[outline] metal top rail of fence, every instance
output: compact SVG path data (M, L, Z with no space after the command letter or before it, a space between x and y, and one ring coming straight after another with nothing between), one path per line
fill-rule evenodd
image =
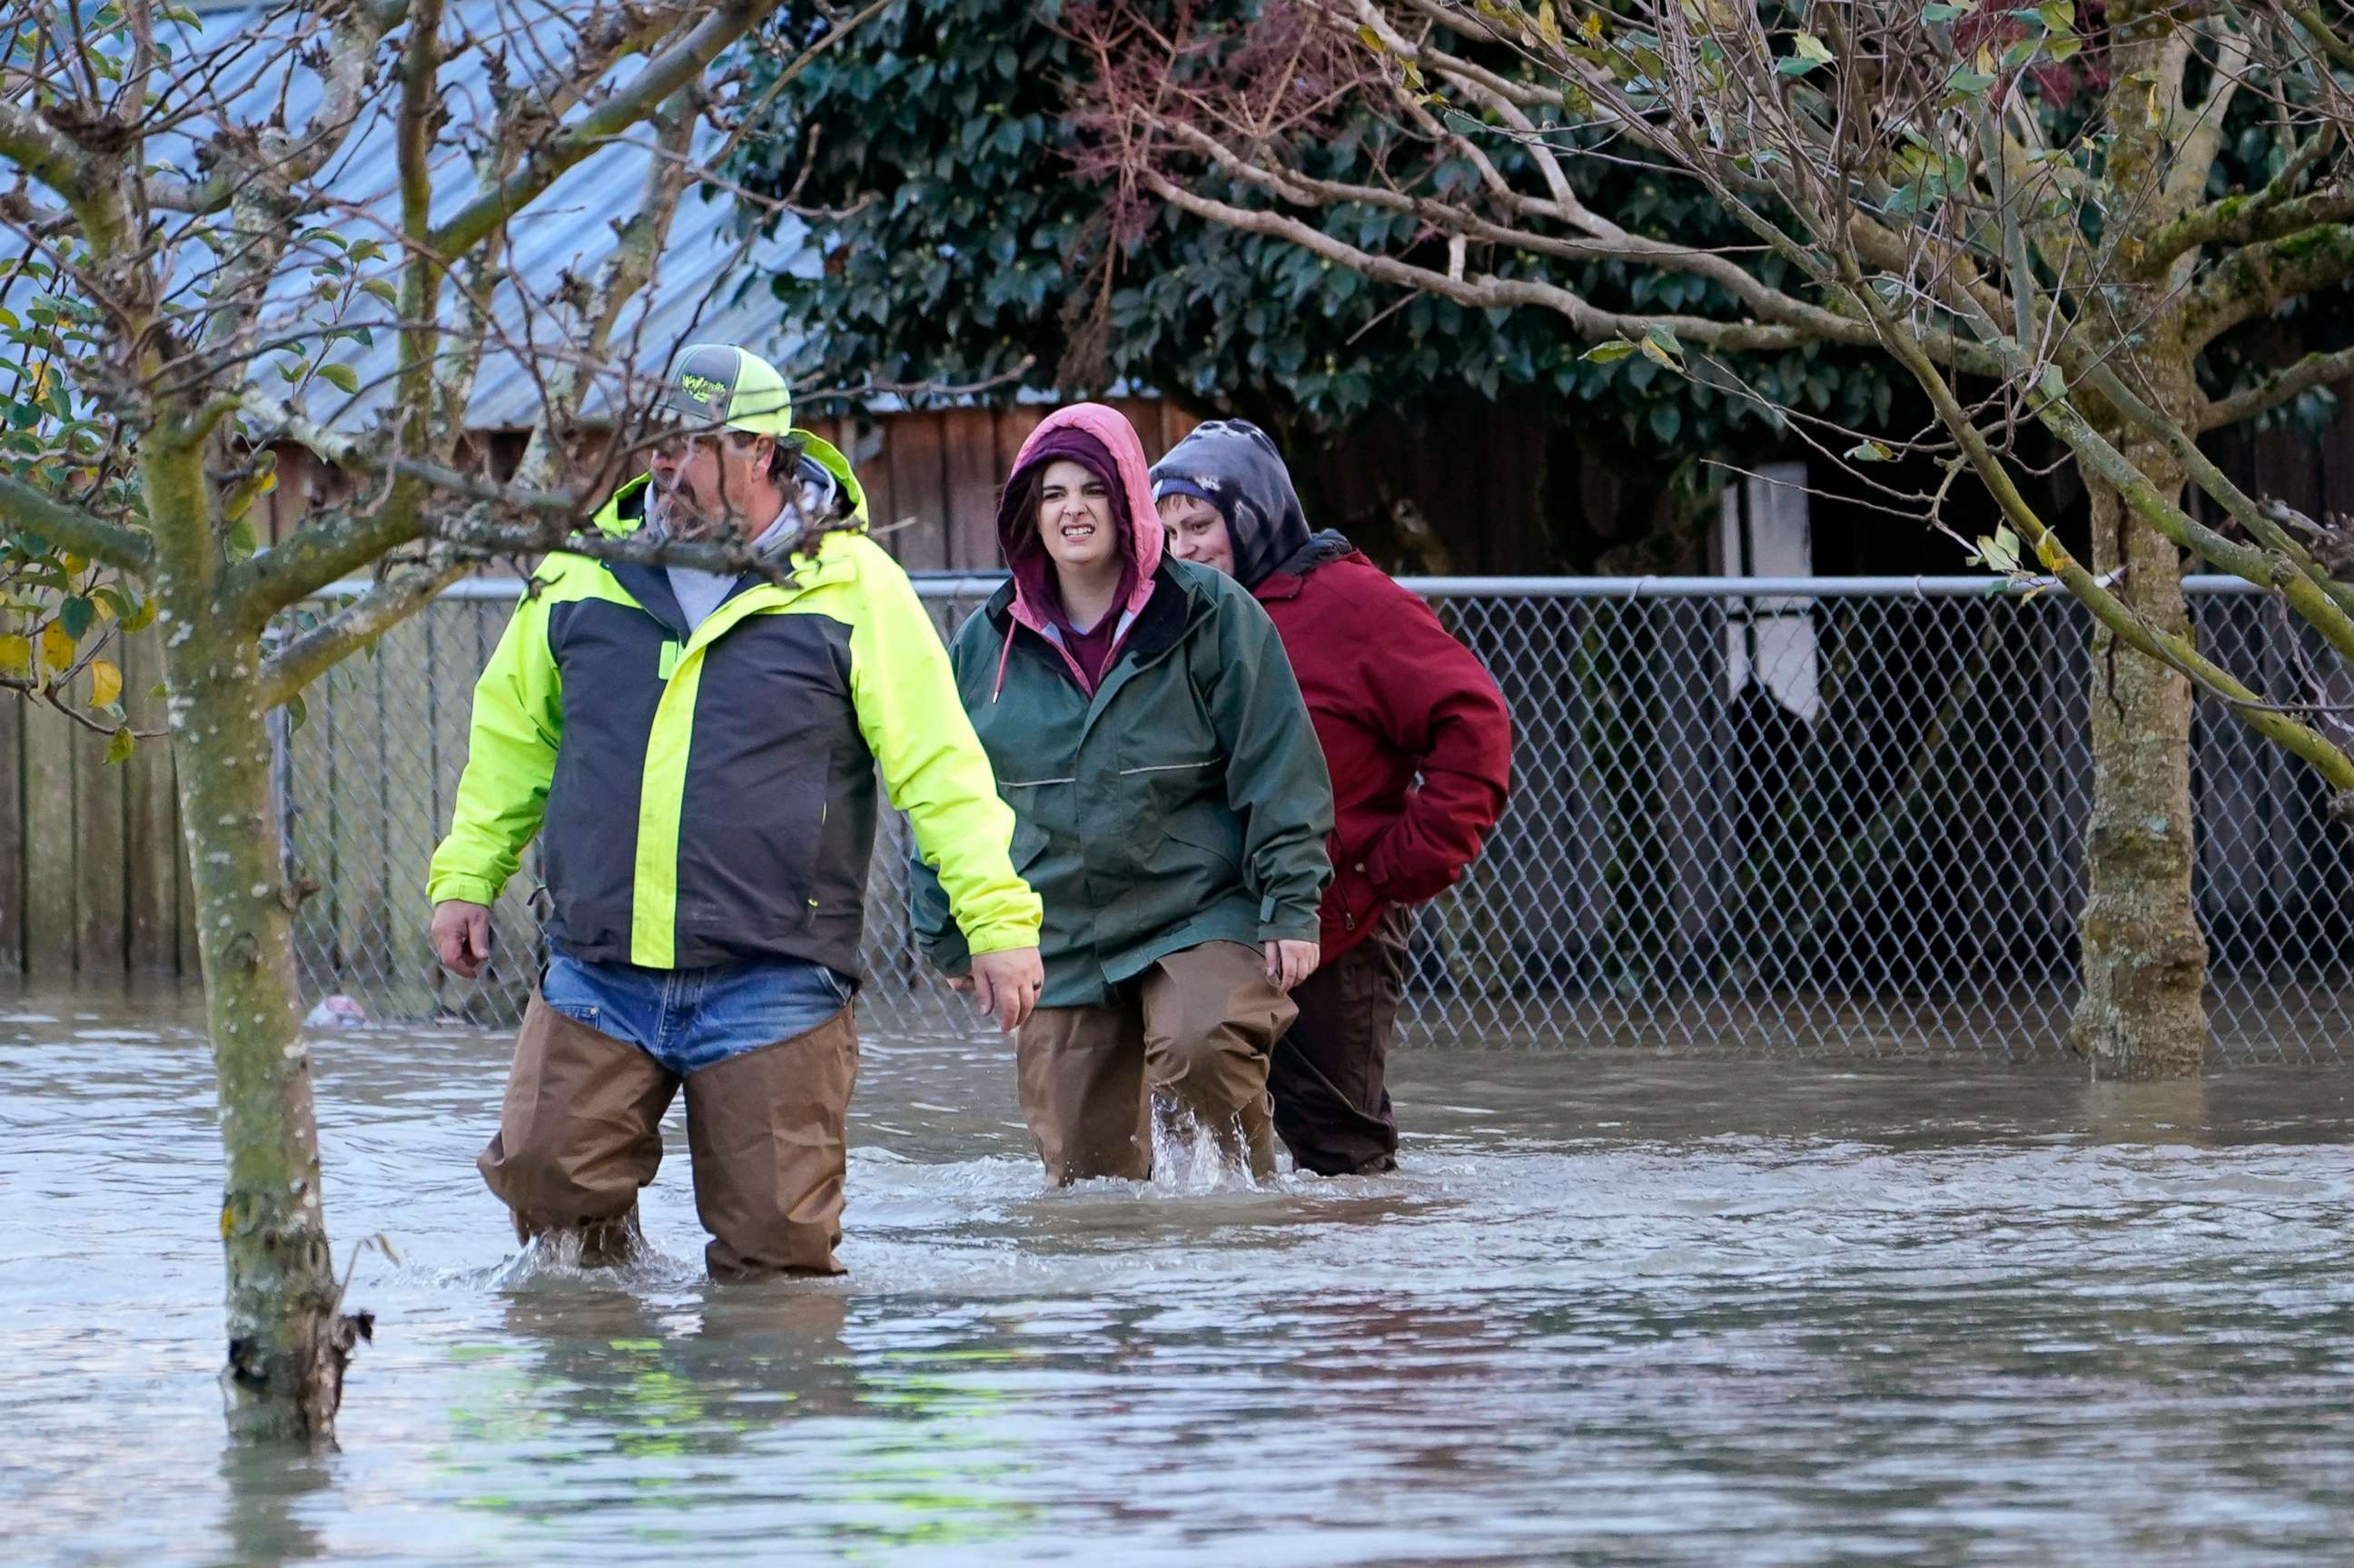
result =
M1405 1028L1409 1041L1469 1045L1606 1045L1659 1050L2031 1056L2061 1050L2076 981L2075 936L2091 764L2085 733L2088 618L2062 591L2031 592L1990 577L1406 578L1495 675L1515 718L1513 796L1481 859L1452 894L1417 912ZM324 889L302 906L297 942L308 986L353 995L377 1014L512 1022L540 962L534 853L495 910L501 956L476 983L441 975L426 949L424 873L464 762L472 688L521 585L470 579L312 691L306 723L285 733L281 774L289 857ZM2193 732L2198 906L2212 948L2211 1004L2218 1051L2234 1058L2334 1058L2354 1030L2354 856L2317 779L2211 706ZM871 1031L905 1037L966 1035L976 1025L917 959L906 933L904 821L891 819L876 839L862 1006ZM2187 582L2201 641L2273 696L2306 695L2317 652L2273 601L2237 577L2193 577ZM945 634L1000 585L994 576L921 575L916 584Z
M1939 575L1827 577L1744 577L1649 575L1629 577L1399 577L1400 585L1427 599L1505 598L1546 599L1727 599L1789 597L1826 599L1912 596L1921 598L2020 598L2060 590L2055 579L2032 577L2020 580L1982 576ZM917 572L909 574L920 598L979 602L1006 580L1003 574ZM449 587L440 596L443 600L512 602L521 593L521 578L466 578ZM2261 586L2227 575L2195 575L2184 578L2185 591L2193 596L2262 593ZM327 586L313 597L323 601L357 597L371 586L365 580L352 579Z

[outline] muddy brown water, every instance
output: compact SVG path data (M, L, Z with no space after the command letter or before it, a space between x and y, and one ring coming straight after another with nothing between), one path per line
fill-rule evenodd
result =
M360 1030L316 1041L329 1213L339 1253L380 1232L398 1255L359 1258L351 1298L378 1315L349 1387L339 1453L305 1457L228 1451L218 1414L217 1155L208 1063L185 992L0 991L0 1560L69 1563L885 1562L1154 1563L2306 1563L2344 1559L2354 1514L2354 1158L2344 1072L2240 1067L2189 1087L2096 1086L2059 1067L1664 1058L1575 1051L1407 1053L1395 1076L1408 1135L1400 1175L1244 1190L1179 1183L1044 1191L1018 1124L1001 1045L868 1046L859 1094L843 1281L716 1287L702 1281L681 1140L647 1211L660 1257L626 1276L589 1276L516 1253L470 1163L497 1107L505 1042L468 1031Z

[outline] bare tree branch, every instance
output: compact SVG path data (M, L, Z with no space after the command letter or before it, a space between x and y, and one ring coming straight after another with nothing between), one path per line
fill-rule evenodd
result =
M85 198L95 173L94 162L89 154L21 104L0 101L0 156L19 165L72 205Z
M1543 281L1502 278L1489 274L1458 276L1362 249L1279 212L1239 207L1199 194L1152 170L1142 178L1157 196L1180 209L1236 229L1277 237L1374 280L1439 295L1479 309L1536 306L1564 315L1579 334L1598 341L1614 337L1641 337L1653 324L1667 324L1684 340L1727 351L1789 348L1812 340L1809 334L1794 327L1715 321L1702 317L1643 315L1601 310L1571 290Z
M773 13L779 0L725 0L708 10L673 46L651 62L632 80L578 120L557 131L529 151L522 166L497 189L475 199L432 232L430 249L443 257L455 257L472 249L556 181L564 172L650 116L665 100L700 75L719 52Z
M421 561L392 567L368 591L279 647L265 660L259 678L260 705L266 709L280 707L316 678L417 612L471 569L474 558L454 549L436 546Z
M2180 313L2185 333L2195 346L2204 346L2234 326L2264 317L2291 299L2354 279L2354 222L2311 227L2287 238L2248 246L2227 254L2185 300Z
M2205 404L2197 425L2201 432L2226 428L2285 405L2309 391L2333 385L2354 375L2354 347L2327 353L2309 353L2291 366L2258 382Z
M2179 255L2203 245L2243 246L2285 239L2319 227L2354 222L2354 185L2344 182L2293 198L2275 196L2267 200L2264 195L2230 198L2200 209L2160 230L2145 249L2145 265L2152 272L2159 271Z
M153 558L153 543L148 535L56 500L46 493L12 477L0 474L0 515L15 529L36 533L77 553L128 571L144 571Z

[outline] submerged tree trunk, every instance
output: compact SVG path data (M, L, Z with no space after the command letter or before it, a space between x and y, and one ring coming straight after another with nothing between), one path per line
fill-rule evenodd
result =
M161 555L187 554L158 572L172 733L215 1062L226 1170L220 1224L226 1261L226 1356L221 1379L233 1436L272 1442L331 1439L345 1361L366 1319L343 1319L325 1227L309 1057L301 1036L292 939L292 892L285 887L270 794L271 746L257 683L259 641L212 601L203 561L210 530L202 463L195 450L156 451L147 458L150 503Z
M2094 793L2084 838L2088 896L2080 922L2084 984L2071 1024L2071 1044L2105 1075L2147 1077L2196 1075L2208 1044L2203 996L2209 948L2196 920L2192 882L2195 845L2190 773L2192 694L2188 680L2156 661L2117 646L2113 633L2096 627L2092 642L2089 726ZM2118 590L2126 602L2160 630L2184 632L2188 626L2179 558L2174 545L2129 513L2115 491L2095 482L2091 486L2093 551L2096 572L2125 571ZM2144 448L2129 453L2166 495L2181 493L2183 471L2163 450Z

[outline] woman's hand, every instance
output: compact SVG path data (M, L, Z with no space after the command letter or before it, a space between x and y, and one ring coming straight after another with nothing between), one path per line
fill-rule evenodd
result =
M975 956L968 973L950 979L949 984L957 992L972 994L982 1015L994 1015L1002 1033L1013 1033L1030 1017L1043 987L1043 967L1039 949L1035 946Z
M1281 990L1288 992L1311 976L1320 965L1320 954L1319 944L1311 941L1278 940L1264 943L1267 977Z

